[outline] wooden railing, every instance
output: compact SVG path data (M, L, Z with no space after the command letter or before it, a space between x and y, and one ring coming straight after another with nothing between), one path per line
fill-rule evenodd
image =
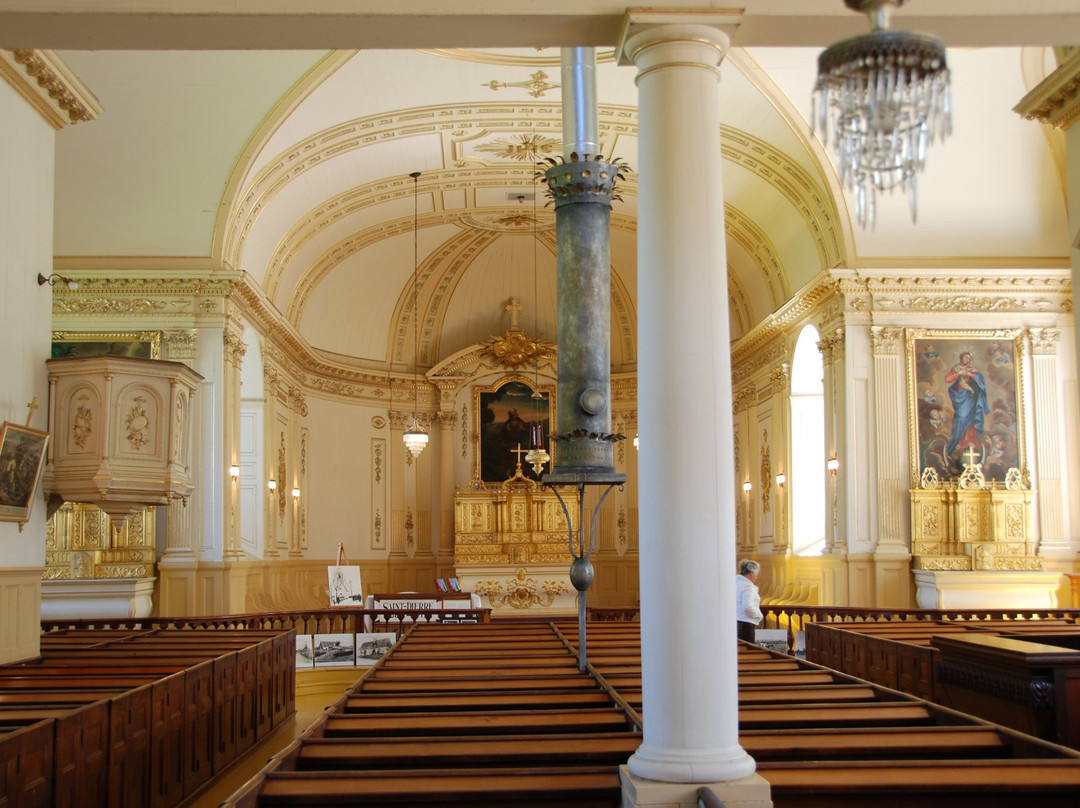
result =
M446 621L490 623L491 610L486 608L476 609L366 608L336 607L316 610L306 609L231 615L170 617L49 619L42 621L42 629L46 632L68 629L114 629L141 630L170 629L193 630L243 629L269 630L274 629L295 629L298 634L355 633L397 631L404 625Z
M1056 619L1064 619L1080 622L1080 609L1029 609L970 609L966 610L948 609L872 609L860 607L777 605L762 604L761 609L764 616L759 628L784 629L788 632L788 649L795 649L795 632L802 630L805 624L813 622L834 623L854 623L916 621L946 621L1013 620L1018 621Z

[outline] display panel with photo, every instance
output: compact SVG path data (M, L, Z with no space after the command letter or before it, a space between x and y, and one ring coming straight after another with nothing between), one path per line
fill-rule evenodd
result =
M380 632L376 633L356 633L356 666L373 666L392 648L396 640L396 632Z
M355 635L351 634L332 633L332 634L314 634L313 661L315 667L330 667L351 666L355 665Z
M296 655L295 664L298 669L314 668L314 640L313 635L296 635Z

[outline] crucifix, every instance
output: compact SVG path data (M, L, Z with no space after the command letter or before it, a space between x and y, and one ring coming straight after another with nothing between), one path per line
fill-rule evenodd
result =
M31 420L35 411L38 407L36 395L32 400L27 406L29 411L26 422L25 426L30 427Z

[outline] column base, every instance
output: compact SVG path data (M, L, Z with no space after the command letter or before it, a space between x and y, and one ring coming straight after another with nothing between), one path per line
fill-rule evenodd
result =
M647 780L634 776L624 764L620 769L623 799L621 808L644 808L648 806L667 808L699 808L697 790L703 786L711 789L719 798L726 808L772 808L770 783L756 773L739 779L712 783L672 783Z

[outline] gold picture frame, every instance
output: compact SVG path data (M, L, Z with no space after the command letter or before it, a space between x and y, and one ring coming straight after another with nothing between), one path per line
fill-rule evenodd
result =
M1027 470L1023 331L1019 329L985 330L946 330L905 328L909 422L908 426L912 480L917 481L925 468L933 468L942 479L957 479L962 473L965 462L978 462L986 481L1003 481L1009 468Z
M49 433L5 421L0 428L0 521L14 521L23 524L28 521L45 464Z
M544 447L554 456L554 442L550 440L555 419L555 385L537 385L523 374L510 374L487 386L478 385L474 387L474 482L485 484L501 484L514 475L518 460L515 449L519 445L525 452L531 448L531 426L538 423L542 430ZM525 477L537 481L541 477L522 459L522 472ZM540 393L540 398L534 398L534 393Z
M156 359L161 359L162 331L87 332L54 331L52 335L51 359L109 355Z

